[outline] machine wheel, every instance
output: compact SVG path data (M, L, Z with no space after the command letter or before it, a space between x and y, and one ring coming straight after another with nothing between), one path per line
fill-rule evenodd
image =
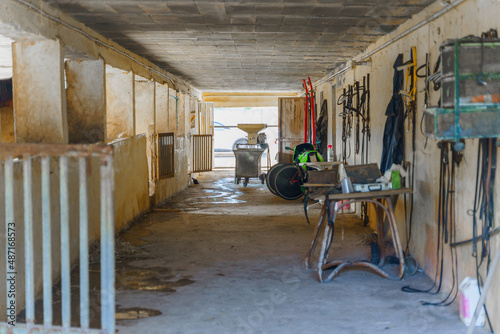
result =
M301 187L302 183L300 172L296 166L292 164L289 164L282 166L277 170L275 178L275 187L277 195L287 200L294 200L299 198L303 196L303 192Z
M277 196L279 196L277 193L275 187L274 189L275 177L276 173L279 168L280 167L286 164L284 163L278 163L271 167L268 172L266 178L266 184L271 193Z
M239 178L235 178L235 184L239 184Z
M245 188L248 184L249 178L244 178L243 184Z

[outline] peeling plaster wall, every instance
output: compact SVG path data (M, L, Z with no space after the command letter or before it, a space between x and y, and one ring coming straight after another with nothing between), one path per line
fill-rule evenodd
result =
M168 107L168 131L166 132L171 132L176 133L177 129L178 105L177 92L169 87L168 92L169 90Z
M105 63L101 60L89 60L83 61L65 61L65 70L67 87L66 92L67 110L68 132L69 143L106 143L106 101L105 78Z
M448 39L458 38L473 34L478 35L491 28L500 29L498 18L500 11L500 2L492 0L469 0L435 20L427 24L371 56L371 65L357 67L334 79L337 97L341 95L343 88L370 73L371 87L371 121L372 134L370 148L369 161L380 163L382 151L382 139L386 119L385 110L392 94L393 64L398 54L403 52L405 61L409 59L410 46L416 46L418 66L422 65L425 61L426 52L430 54L431 71L438 58L440 44ZM414 199L415 205L412 236L410 248L420 265L432 279L435 275L437 259L436 250L438 211L439 160L440 153L436 141L429 139L427 147L424 146L425 140L419 129L420 120L424 106L424 79L418 79L416 148ZM466 140L465 159L457 171L455 208L457 241L468 239L472 236L472 220L468 213L473 207L473 198L475 183L477 151L478 140ZM487 299L487 306L494 330L500 331L500 268L498 268ZM458 281L460 282L467 276L476 277L475 268L475 260L471 255L471 243L458 248ZM398 30L369 46L365 52L370 52L395 36L420 22L432 13L442 8L438 1L402 25ZM403 200L400 199L396 210L399 232L404 248L406 244ZM449 248L446 244L444 285L447 292L451 287L452 281ZM342 128L341 118L336 116L336 142L337 156L340 152ZM411 162L411 135L409 131L406 135L406 160ZM491 251L493 256L499 249L500 235L492 236ZM439 98L439 92L431 92L431 104L435 105ZM353 154L348 163L360 163L361 158ZM500 195L497 191L495 206L500 208ZM497 226L500 219L500 211L497 210L495 219ZM375 216L373 211L370 216L374 227ZM496 178L496 190L500 181ZM339 106L336 110L337 115L341 111ZM351 148L355 147L351 138ZM487 277L483 269L482 276ZM354 58L359 59L363 53Z
M118 232L127 226L133 219L149 210L150 206L148 188L148 163L146 157L147 141L145 135L138 135L127 139L113 143L114 149L115 195L115 231Z
M135 83L135 112L136 134L146 134L147 142L147 158L149 173L149 179L150 181L149 186L150 190L149 191L150 195L153 195L155 191L154 186L154 181L155 169L153 165L154 160L153 159L155 147L154 139L155 127L155 84L152 82L137 80Z
M64 70L62 46L58 40L44 40L42 41L25 41L13 43L12 47L13 63L13 86L14 114L16 126L16 141L20 143L47 143L68 144L68 128L66 106L66 99L64 83Z
M131 72L125 72L121 73L106 73L106 107L107 115L106 119L107 137L108 142L133 136L135 133L135 100L134 91L135 87L134 74Z
M191 127L196 125L196 118L198 107L198 101L196 97L192 96L190 96L189 111L188 109L186 124L186 133L191 134L189 135L193 134L194 128L195 127Z
M169 124L168 113L169 115L169 101L168 103L169 98L168 94L169 92L167 86L155 83L155 105L156 113L155 111L156 119L156 124L155 128L157 133L164 133L168 132Z
M177 135L181 137L185 136L185 126L186 106L186 102L189 103L188 98L187 100L187 95L183 93L179 93L177 94L178 100L178 110L177 125L178 123L177 130Z
M189 163L191 148L191 137L189 123L191 99L188 95L170 90L168 115L169 123L169 132L174 132L176 135L174 143L175 147L174 152L174 164L175 176L172 178L156 180L156 185L155 202L160 204L186 188L189 184L190 175L189 172ZM176 110L176 101L173 96L179 97ZM175 131L176 125L178 122L177 131Z

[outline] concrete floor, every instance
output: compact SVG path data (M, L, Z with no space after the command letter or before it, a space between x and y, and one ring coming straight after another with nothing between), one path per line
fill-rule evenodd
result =
M156 209L119 236L117 243L117 296L118 316L157 314L151 317L135 320L117 320L118 333L380 333L463 333L467 329L459 320L457 303L447 307L421 306L420 300L439 301L442 297L401 292L401 287L408 284L414 287L424 288L432 286L431 280L421 272L402 281L385 279L365 270L347 270L330 283L320 284L314 271L306 271L302 264L312 236L313 226L307 225L303 214L301 201L285 201L273 195L255 178L246 189L241 185L234 185L232 175L227 172L215 172L202 175L199 185L193 185L161 207ZM353 217L346 217L343 225L344 237L342 241L342 224L337 224L333 251L337 257L369 257L369 246L363 245L363 240L372 232ZM320 208L318 204L310 210L313 223L318 218Z

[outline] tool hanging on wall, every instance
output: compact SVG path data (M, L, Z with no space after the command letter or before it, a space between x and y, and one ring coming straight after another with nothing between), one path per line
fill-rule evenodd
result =
M349 85L344 89L342 94L337 101L337 105L342 105L342 110L339 114L342 119L342 159L345 164L351 153L351 148L349 139L351 137L354 124L354 141L355 139L354 150L354 154L361 154L361 164L368 163L368 145L371 136L370 125L369 100L370 99L369 82L369 73L363 80L362 86L358 80L353 85Z
M315 147L318 152L324 157L326 157L328 153L327 151L328 135L328 104L327 99L324 99L321 105L316 124L316 143Z
M339 114L340 117L342 117L342 160L345 165L347 160L350 156L350 141L349 144L349 154L347 154L347 150L348 138L350 138L351 131L352 127L352 115L349 109L351 108L352 101L352 97L349 92L350 92L350 87L348 91L345 87L343 93L339 98L336 105L342 105L342 110Z
M399 93L402 97L405 104L405 117L408 121L408 126L407 131L412 130L414 134L415 121L416 101L416 97L417 89L416 91L417 71L417 63L416 48L411 46L410 53L410 59L401 66L397 67L397 70L400 71L404 70L405 74L404 89L399 91ZM414 144L414 139L412 144Z
M439 69L441 60L440 56L435 64L433 73L431 76L430 63L430 55L426 52L426 59L423 65L417 67L416 54L416 47L410 48L410 60L403 65L398 67L398 70L405 70L406 78L405 88L409 88L409 93L400 89L400 95L402 99L408 101L405 105L405 119L410 117L408 124L412 121L413 126L411 127L412 135L412 158L411 167L410 188L414 188L416 153L416 104L416 88L417 78L425 78L424 99L424 109L430 104L430 84L433 83L434 91L440 90L441 75ZM414 200L413 194L410 194L410 212L408 218L407 211L407 196L405 193L405 200L404 205L405 211L405 215L407 222L407 244L405 252L409 255L409 246L411 241L413 216ZM423 116L420 123L421 134L423 134L422 124L423 122ZM424 146L424 149L427 145L427 137ZM425 70L425 73L420 73Z
M456 249L452 249L451 242L456 240L455 206L455 191L456 169L459 167L462 160L462 154L453 150L452 149L453 142L443 141L438 143L441 153L440 177L438 207L438 223L441 227L441 273L439 286L441 286L444 266L444 254L443 250L445 244L449 244L450 250L451 262L450 260L452 279L452 285L449 292L445 298L438 302L422 302L423 305L445 306L452 305L458 294L458 270Z
M355 112L356 116L355 131L355 154L359 154L360 146L359 137L360 139L360 92L359 81L354 82L354 86L353 90L355 91L356 101L356 109L357 111Z
M417 78L425 78L424 99L424 108L429 105L430 93L430 67L429 60L430 56L426 52L426 60L424 64L417 68L416 65L416 58L413 67L407 69L407 75L414 70L414 77L413 88L416 95L416 82ZM408 256L410 253L410 243L412 235L413 209L414 207L414 199L413 194L410 194L410 212L408 218L407 199L406 193L404 196L404 206L405 214L407 243L405 251ZM413 118L412 139L412 160L411 171L410 186L413 190L414 183L415 169L416 141L415 125L416 115L416 97L415 100L412 104L413 110L412 114ZM412 47L410 51L410 56L413 57L413 53L417 51ZM421 134L423 134L422 126L423 116L420 125ZM427 137L424 144L425 149L427 146ZM424 69L425 74L418 74ZM400 93L403 97L405 93Z
M312 139L311 143L316 146L316 114L315 112L316 108L315 97L315 93L310 77L307 77L310 89L310 106L311 110L310 114L311 120L311 127Z
M362 132L363 136L362 145L362 164L368 163L368 157L369 153L368 144L371 138L370 119L370 74L367 74L367 76L363 78L363 85L364 89L361 98L361 108L364 119Z
M337 105L342 105L342 111L339 115L342 119L342 162L346 163L351 154L351 145L349 138L351 137L354 119L355 120L354 143L354 154L361 154L361 164L368 164L368 148L371 135L370 126L370 111L369 107L370 101L370 88L369 90L370 74L363 77L361 86L360 81L355 81L353 85L348 85L347 89L344 88L343 93L337 101ZM369 223L368 214L368 204L362 201L361 206L361 217L365 226ZM349 154L346 152L349 146Z
M305 90L305 106L304 125L304 143L309 143L308 121L309 115L309 93L307 85L305 79L303 79L303 86Z
M429 55L430 54L426 53L426 57L425 64L422 65L417 68L416 72L416 76L419 78L425 78L424 99L424 105L426 106L430 105L429 102L430 89L428 79L431 74L430 72ZM419 73L423 70L426 72L423 74Z
M304 143L310 143L316 146L316 117L315 112L316 108L315 101L315 92L310 77L308 77L307 80L303 79L303 86L305 90L305 104L304 127Z
M428 107L430 104L430 83L429 78L431 74L430 72L430 68L429 59L430 57L428 53L426 53L426 59L425 64L417 68L416 74L418 78L425 78L424 93L424 109ZM423 121L423 113L422 116L420 124L420 130L423 135L422 125ZM428 137L426 137L424 144L424 149L427 147ZM425 74L420 74L418 73L422 71L420 70L425 70Z
M371 134L370 129L370 116L369 112L370 96L370 90L369 86L370 78L370 74L367 74L367 76L363 78L363 92L360 99L360 106L358 107L363 117L362 142L361 157L361 164L368 163L368 159L369 143ZM361 202L361 218L365 227L369 224L368 210L368 202ZM358 85L359 88L359 82Z

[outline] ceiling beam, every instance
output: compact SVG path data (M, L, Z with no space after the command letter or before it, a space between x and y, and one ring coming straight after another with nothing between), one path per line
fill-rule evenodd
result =
M206 92L202 94L203 102L213 102L215 108L235 108L240 107L244 108L249 107L278 107L278 99L281 97L297 97L297 92Z

